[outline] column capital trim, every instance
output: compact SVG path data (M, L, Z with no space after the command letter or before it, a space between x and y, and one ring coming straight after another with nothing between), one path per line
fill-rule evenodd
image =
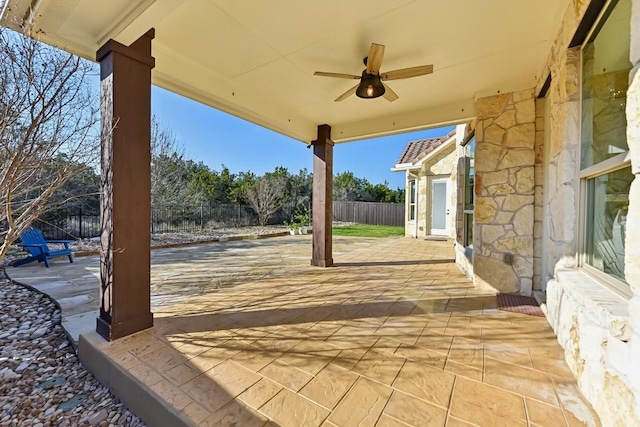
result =
M335 142L331 138L331 128L328 124L318 125L317 138L316 140L311 141L311 145L319 145L326 144L335 145Z
M155 29L151 29L128 47L112 39L108 40L96 53L96 61L101 63L110 53L117 53L133 60L141 63L151 68L155 68L155 58L151 54L151 40L153 40L155 36Z

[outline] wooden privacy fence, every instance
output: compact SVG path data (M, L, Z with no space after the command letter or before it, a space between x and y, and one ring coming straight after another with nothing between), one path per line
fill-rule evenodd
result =
M333 220L337 221L352 222L363 224L403 226L405 223L405 205L397 203L356 202L350 201L333 201Z

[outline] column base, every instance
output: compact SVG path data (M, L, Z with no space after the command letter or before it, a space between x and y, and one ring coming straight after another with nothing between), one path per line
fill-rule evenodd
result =
M317 259L313 259L311 260L311 264L312 266L323 267L329 267L333 266L333 259L325 260Z
M96 332L106 340L111 341L153 327L153 313L149 312L142 316L122 322L114 324L110 324L105 320L99 317L95 320L97 320Z

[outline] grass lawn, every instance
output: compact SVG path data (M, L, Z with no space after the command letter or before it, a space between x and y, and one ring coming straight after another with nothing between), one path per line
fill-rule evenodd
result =
M366 225L364 224L349 225L351 226L337 227L333 227L333 235L338 236L372 237L390 237L403 236L405 231L403 226Z

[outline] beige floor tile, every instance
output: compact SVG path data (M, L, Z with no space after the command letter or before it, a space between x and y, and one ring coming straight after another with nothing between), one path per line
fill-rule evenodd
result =
M189 359L179 351L169 346L165 346L150 353L139 356L139 359L148 365L153 367L160 372L164 372L173 368L187 361Z
M199 375L199 376L181 386L181 389L187 393L193 400L200 404L203 408L212 413L216 411L233 399L233 395L207 376L203 375Z
M136 356L139 356L156 351L166 346L166 342L154 337L146 332L143 332L126 337L121 340L112 341L103 351L110 355L119 353L123 351L127 351Z
M312 375L293 366L285 363L278 359L273 362L261 370L260 369L260 374L289 389L294 391L298 391L308 383L313 377Z
M567 425L562 411L560 408L548 405L529 398L525 398L525 402L529 420L532 424L536 424L542 426L546 426L563 427Z
M457 378L450 410L451 416L479 425L497 427L527 426L523 398L517 395L495 387L462 378Z
M547 353L538 352L530 348L530 353L534 369L545 372L561 381L570 382L576 380L564 359L563 353L554 351Z
M229 343L229 346L221 346L210 349L188 360L185 364L199 372L205 372L214 367L240 353L243 349L238 347L233 343Z
M576 385L575 381L568 382L561 380L554 379L554 385L569 427L580 426L585 426L597 427L601 425L598 417L588 403Z
M404 392L444 407L448 407L454 383L455 376L453 374L415 362L407 361L401 370L396 380L393 385L393 387Z
M465 377L474 380L478 381L482 381L483 375L483 371L479 369L474 368L470 366L459 363L452 360L447 360L444 370L452 373L456 375Z
M382 337L389 337L410 345L414 345L420 336L427 322L423 319L412 316L403 316L401 317L391 317L374 333Z
M191 398L177 386L173 385L168 381L163 379L151 386L151 389L176 409L180 411L193 402Z
M553 383L550 377L542 372L503 362L486 357L485 363L484 378L484 382L501 388L557 406L559 403L557 399Z
M484 351L483 346L479 341L466 339L459 337L454 337L451 348L449 352L448 360L451 360L455 362L469 366L473 368L482 370L484 363Z
M352 369L359 361L362 357L369 349L361 349L355 350L342 350L331 363L332 363L345 369Z
M493 343L485 344L485 356L494 359L529 368L534 368L527 346L525 344L517 345L512 343L500 342L498 343Z
M131 374L147 386L151 386L163 380L162 376L156 371L152 368L145 364L141 363L128 370L130 374Z
M320 426L329 414L329 411L288 390L284 389L259 410L266 415L281 427L293 427Z
M341 427L352 426L357 426L361 427L374 426L383 410L392 392L391 388L364 378L360 378L332 413L328 420L333 423Z
M278 351L264 350L254 343L246 349L241 352L236 354L229 359L253 371L258 371L279 357L282 353Z
M402 345L402 342L395 339L391 337L382 337L370 348L378 351L383 352L391 355L395 353L398 348Z
M257 382L262 378L259 375L230 361L226 361L184 384L181 388L184 391L208 410L214 412L220 408Z
M330 364L321 371L306 385L300 390L300 394L328 409L333 409L352 386L358 378L357 374Z
M199 423L199 426L206 427L232 426L253 427L262 427L268 420L268 418L242 403L236 400L232 400L220 409L209 416Z
M569 425L599 425L596 416L577 390L574 378L564 362L564 355L545 319L497 310L496 295L474 289L470 281L454 266L451 242L427 242L416 239L373 239L334 237L335 268L321 269L308 266L311 235L265 241L245 241L152 252L152 290L156 327L110 343L97 343L114 361L167 396L167 406L184 406L183 413L202 425L230 424L301 425L351 426L362 420L363 425L421 425L420 408L435 408L440 415L449 405L448 427L476 425L525 425L525 401L531 426L560 422L559 410ZM549 391L548 383L539 389L530 386L542 374L551 379L561 407L545 406L540 393ZM361 375L367 375L389 384L397 367L395 359L407 359L390 387ZM485 361L489 359L486 380L503 388L481 383ZM490 359L516 367L509 374ZM255 372L260 370L291 389ZM177 387L194 401L184 400ZM71 274L73 269L65 268L59 274Z
M445 354L446 355L448 354L453 340L453 336L444 335L434 330L432 330L427 327L422 333L419 339L417 340L416 345L417 346L430 350Z
M454 417L449 416L447 419L447 423L446 426L449 427L473 427L477 425L475 424L469 423Z
M265 378L260 380L238 396L239 399L255 409L258 409L282 390L282 386L279 385Z
M111 359L123 368L128 370L142 363L142 361L138 358L129 352L125 351L111 356Z
M228 360L207 371L203 374L227 390L227 391L235 396L239 394L260 380L261 376L254 372L232 361Z
M161 374L173 384L180 386L184 384L199 375L200 375L200 372L185 364L181 364L174 367L164 372Z
M430 350L420 347L403 344L395 351L395 355L405 358L418 363L423 363L436 368L443 369L446 361L447 356L445 354Z
M380 352L372 349L365 354L362 358L352 369L354 372L387 385L391 385L395 379L398 373L404 364L406 359L402 357L391 355L387 353Z
M382 415L378 421L375 426L378 427L405 427L410 426L396 419L384 414L382 414Z
M395 390L383 412L409 425L417 427L441 427L445 425L447 414L446 410L437 406Z
M298 368L310 374L315 375L320 371L342 351L334 347L324 341L312 340L303 340L280 357L281 361Z
M182 413L190 419L196 425L205 420L211 413L199 404L197 402L193 401L184 408L182 409Z

